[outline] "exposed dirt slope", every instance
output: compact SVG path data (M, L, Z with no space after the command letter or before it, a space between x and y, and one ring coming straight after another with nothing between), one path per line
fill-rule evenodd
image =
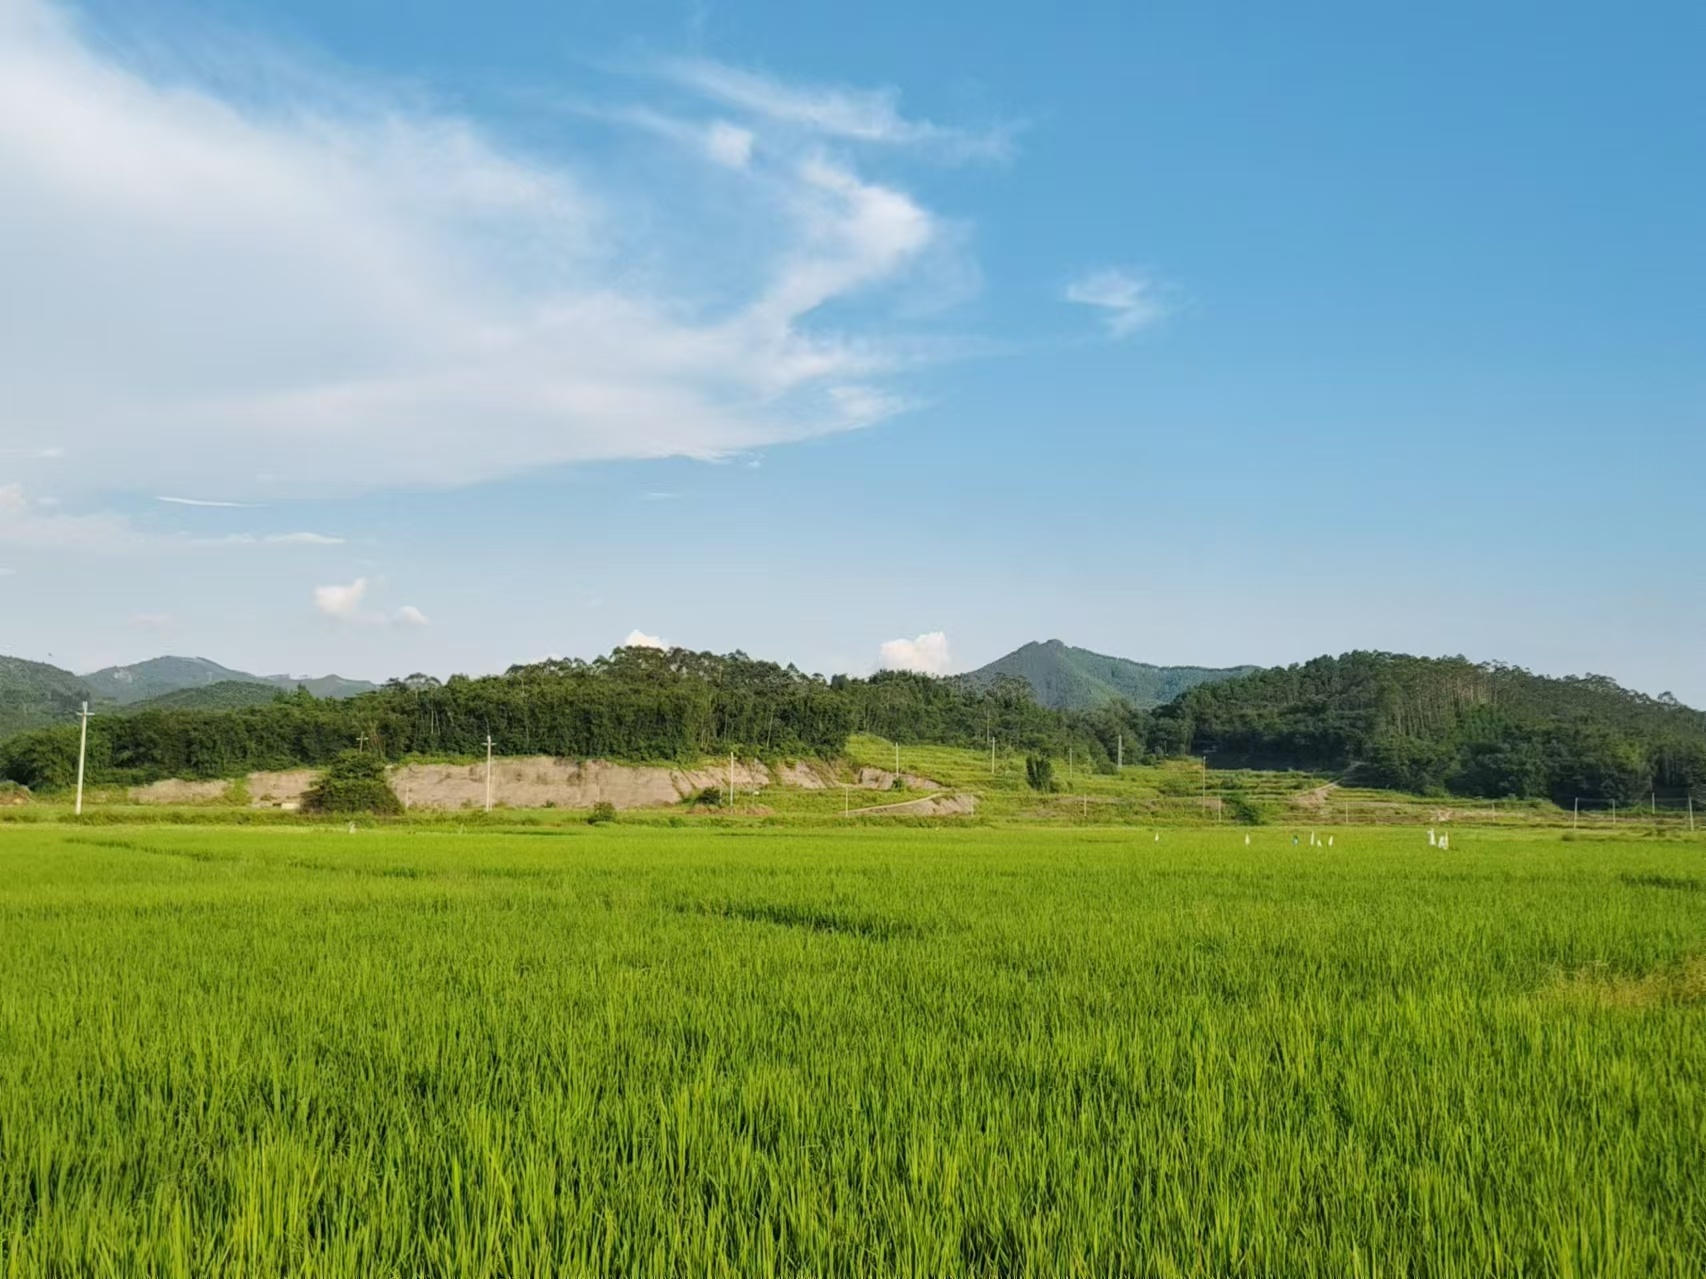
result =
M725 791L731 779L726 763L694 769L623 765L602 761L573 761L541 756L502 758L493 763L493 804L514 808L584 808L605 801L620 809L674 805L708 788ZM407 807L444 810L485 807L485 762L470 764L412 764L391 769L390 782ZM821 790L838 784L831 774L808 762L794 762L771 770L759 762L736 762L733 772L736 791L749 793L773 786ZM245 782L252 806L295 808L317 775L311 769L251 773ZM131 789L131 802L147 804L201 804L217 802L228 794L229 782L167 780ZM864 769L856 785L863 789L890 790L896 775L877 769ZM902 780L911 789L936 790L937 782L906 774Z

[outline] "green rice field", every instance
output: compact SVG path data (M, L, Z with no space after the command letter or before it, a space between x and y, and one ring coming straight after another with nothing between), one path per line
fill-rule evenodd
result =
M962 829L612 826L459 833L452 828L86 826L0 826L0 1276L1630 1276L1706 1275L1706 839L1454 831L1449 853L1429 848L1422 830L1340 829L1332 849L1294 845L1291 830L971 827Z

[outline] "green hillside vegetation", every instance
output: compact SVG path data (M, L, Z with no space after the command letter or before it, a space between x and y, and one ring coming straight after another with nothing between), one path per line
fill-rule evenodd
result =
M340 698L373 691L377 686L368 682L343 679L335 675L300 680L287 675L262 676L228 668L206 658L164 656L126 666L108 667L81 677L100 699L126 705L154 699L180 690L204 688L223 683L241 682L288 690L303 686L317 697Z
M593 662L551 661L481 678L413 676L357 698L325 701L300 691L250 706L157 705L98 715L90 725L89 777L93 784L125 785L167 778L236 778L252 770L321 765L357 746L383 759L482 757L488 733L498 754L688 764L734 752L748 758L846 760L868 739L913 751L932 746L984 761L991 745L1022 774L1025 754L1046 758L1073 795L1093 797L1119 764L1210 757L1209 799L1222 790L1226 813L1265 812L1275 772L1366 788L1426 795L1630 805L1641 801L1706 802L1706 716L1667 698L1646 698L1601 677L1549 679L1504 666L1363 652L1198 685L1151 713L1118 699L1086 712L1042 707L1020 680L1000 677L987 684L900 672L828 679L744 656L623 648ZM47 794L70 785L75 772L77 728L69 722L0 741L0 776ZM1200 771L1186 765L1169 787L1202 800ZM72 685L53 704L67 717L76 703ZM1247 782L1224 784L1239 770L1252 773Z
M1165 667L1096 653L1052 640L1043 643L1033 642L959 679L971 685L986 686L1002 678L1018 679L1028 685L1041 705L1058 710L1093 710L1121 700L1141 710L1163 705L1192 687L1252 672L1258 668L1248 666L1220 669L1189 666Z
M286 695L284 690L273 684L228 680L199 687L182 688L119 707L121 713L134 715L157 711L191 710L202 711L231 710L265 706Z
M839 755L855 730L902 738L981 745L992 731L1005 741L1067 750L1070 735L1117 722L1115 716L1084 724L1039 707L1021 687L1006 683L987 690L964 689L930 677L889 672L869 680L825 679L737 654L726 656L625 648L593 662L555 661L513 668L501 676L445 680L416 675L359 697L333 702L300 691L254 707L231 710L163 709L99 716L90 724L89 777L98 784L128 784L168 777L231 778L251 770L320 765L358 744L386 759L483 756L488 732L500 754L690 763L733 750L747 756L828 758ZM75 773L76 733L46 729L0 744L0 774L40 790L66 787Z
M51 665L0 655L0 740L30 730L74 720L83 702L95 700L91 690L74 674Z
M1254 673L1234 681L1200 686L1153 715L1150 747L1160 754L1208 755L1218 766L1306 769L1350 776L1360 782L1413 792L1498 798L1548 796L1565 805L1578 798L1630 804L1660 798L1706 800L1706 715L1667 696L1646 697L1601 676L1547 678L1510 666L1474 663L1463 658L1429 659L1374 652L1357 652Z

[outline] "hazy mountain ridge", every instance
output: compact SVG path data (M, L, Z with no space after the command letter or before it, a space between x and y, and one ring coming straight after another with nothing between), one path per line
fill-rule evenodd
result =
M129 665L108 667L81 677L98 698L124 705L140 702L183 690L234 682L264 685L289 691L301 685L318 697L345 698L371 691L378 686L366 681L345 679L336 675L297 678L289 675L257 675L229 668L205 658L164 656Z
M1003 677L1024 680L1040 703L1055 710L1089 710L1122 699L1141 709L1153 709L1196 686L1249 674L1259 667L1208 668L1193 666L1166 667L1097 653L1054 640L1029 643L985 666L956 678L981 688Z

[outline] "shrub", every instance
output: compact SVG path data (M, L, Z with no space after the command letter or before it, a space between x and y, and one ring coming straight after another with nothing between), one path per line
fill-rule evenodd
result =
M333 760L303 797L302 811L324 813L364 813L378 815L402 815L403 804L389 784L384 762L377 757L358 751L346 751Z
M721 788L716 786L707 786L689 800L691 804L708 807L719 807L724 803L725 795Z
M1041 792L1051 792L1056 789L1054 780L1052 759L1042 755L1029 755L1026 760L1026 779L1031 788Z
M1267 816L1264 810L1241 791L1233 791L1224 795L1222 801L1225 810L1234 822L1249 825L1262 825L1267 823Z
M615 821L617 817L617 811L614 805L608 801L600 801L593 806L587 819L588 824L595 825L607 824Z

